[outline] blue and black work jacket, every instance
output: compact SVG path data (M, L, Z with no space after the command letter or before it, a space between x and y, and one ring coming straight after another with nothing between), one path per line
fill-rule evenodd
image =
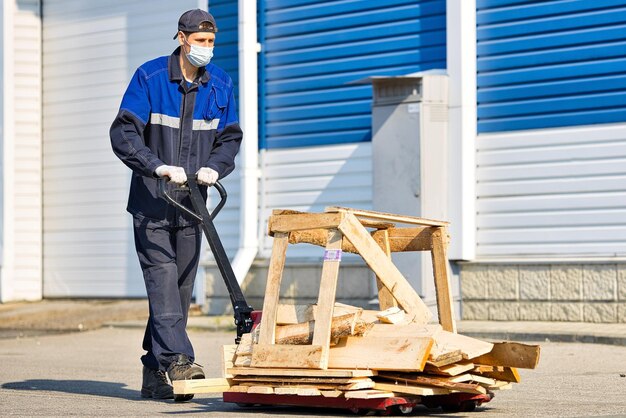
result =
M110 134L113 151L132 171L132 176L127 210L135 216L160 221L165 225L176 226L190 225L197 222L158 196L156 168L162 165L167 165L183 167L187 173L195 174L201 167L209 167L218 172L221 179L234 170L234 158L238 152L243 135L237 119L232 80L223 70L212 64L200 68L196 79L192 84L183 78L179 60L181 51L179 46L170 56L164 56L145 63L136 70L124 95L118 114L111 127ZM191 208L190 198L186 192L171 192L178 201ZM207 187L201 186L201 192L206 200ZM169 190L173 189L173 185L168 185Z

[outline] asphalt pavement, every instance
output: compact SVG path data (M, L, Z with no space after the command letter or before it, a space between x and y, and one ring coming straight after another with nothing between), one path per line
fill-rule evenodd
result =
M310 416L353 416L338 410L273 407L243 409L236 405L222 402L221 394L203 394L186 403L167 401L144 400L140 397L141 377L141 344L145 315L145 301L65 301L0 306L0 416L217 416L221 417ZM459 332L469 335L481 335L488 340L510 339L528 341L537 336L541 349L541 359L536 370L520 370L522 381L510 390L496 392L495 398L472 413L443 414L441 410L415 409L414 416L528 417L626 416L626 352L624 324L516 323L481 323L459 322ZM233 343L232 317L192 316L190 320L190 337L196 349L196 361L204 366L207 377L219 377L221 373L221 345ZM587 342L554 342L559 340Z

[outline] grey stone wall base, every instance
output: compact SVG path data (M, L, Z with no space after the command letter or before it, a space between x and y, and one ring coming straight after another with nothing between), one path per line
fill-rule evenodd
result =
M603 323L626 323L626 264L508 264L470 263L461 265L461 277L462 319L471 320L528 321L557 321Z

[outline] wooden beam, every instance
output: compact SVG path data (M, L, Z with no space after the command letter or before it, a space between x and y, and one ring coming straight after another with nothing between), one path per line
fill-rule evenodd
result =
M397 307L390 307L380 312L377 316L380 322L387 324L400 324L406 322L406 313L401 309Z
M272 215L268 221L269 234L273 235L281 232L285 233L294 231L316 229L327 229L336 228L341 221L344 215L341 213L304 213L306 214L292 215Z
M247 368L230 368L227 372L235 376L291 376L314 377L369 377L377 375L377 372L373 370L359 370L353 369L349 370L333 369L324 370L308 369L273 368L272 368L255 368L251 367Z
M432 338L428 337L417 338L400 336L402 337L377 338L361 337L347 337L340 340L338 344L330 348L329 368L364 368L376 370L417 371L423 370L432 345Z
M288 235L282 232L275 234L269 268L263 307L263 313L260 326L259 344L273 344L275 335L276 317L280 288L285 262L286 254L288 243Z
M394 227L394 223L382 222L364 220L363 225L369 228L379 229L383 229L390 228ZM272 209L272 215L295 215L308 214L311 212L306 212L287 209Z
M258 344L253 347L251 366L265 368L291 368L320 369L322 352L322 347L318 345L274 345L276 344L266 345Z
M324 260L322 268L322 274L318 298L316 318L314 329L312 344L321 347L319 363L317 368L326 369L328 365L329 347L331 336L332 321L338 277L338 273L341 259L341 251L343 236L341 232L335 229L328 230L328 236Z
M488 353L480 356L473 361L478 364L492 365L508 367L534 369L538 365L540 354L540 345L531 345L513 342L501 342L499 343L494 343L493 349Z
M411 228L392 228L381 230L371 232L371 236L381 247L384 245L385 235L389 235L389 252L431 251L432 243L431 234L435 228L431 227L413 227ZM326 246L327 236L327 229L314 229L295 231L291 231L289 240L290 244L306 243L324 247ZM343 252L357 253L356 249L350 242L344 241L342 248ZM368 225L361 224L365 227Z
M215 393L221 393L230 390L231 386L226 378L210 378L208 379L178 380L172 382L173 390L175 394L183 395L186 394Z
M393 214L381 212L372 211L341 207L331 207L325 207L325 212L334 213L341 212L354 214L359 218L383 220L393 222L426 226L445 226L449 225L449 222L417 217L411 216Z
M443 228L437 228L432 235L432 252L431 252L438 310L439 321L444 330L456 333L456 324L454 318L452 300L452 296L449 279L448 264L446 249L447 243L444 242L444 234L448 235Z
M401 307L414 318L414 322L426 324L431 318L432 314L430 310L421 299L402 274L376 243L366 230L352 214L347 214L345 218L338 227L346 238L358 249L360 254L368 265L376 274L390 291Z
M316 320L304 323L280 326L276 326L275 340L276 344L311 344L313 340L314 330ZM356 327L360 314L360 310L340 316L333 317L331 323L331 339L361 334L367 329L364 327Z
M376 276L376 280L378 292L379 307L382 311L386 310L390 308L396 308L397 310L398 303L393 296L389 290L384 285L380 278ZM379 242L379 244L389 259L391 259L391 251L390 246L389 235L388 230L382 230L382 242Z

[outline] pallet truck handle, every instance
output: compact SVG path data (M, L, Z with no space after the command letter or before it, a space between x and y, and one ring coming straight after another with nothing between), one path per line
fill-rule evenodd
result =
M168 194L166 184L166 179L160 178L158 180L159 194L163 197L172 205L178 208L197 220L202 221L201 215L194 212L178 202ZM210 214L210 219L214 220L225 204L227 200L227 193L222 184L218 181L213 186L218 192L220 196L220 201ZM174 189L174 191L182 191L190 193L189 187L187 184Z
M225 204L227 196L225 189L218 181L214 185L220 194L221 200L212 213L209 213L197 183L195 174L187 174L187 184L173 190L189 193L195 212L176 201L167 192L164 178L158 180L159 193L171 204L199 221L210 247L229 294L233 308L237 335L235 341L238 345L242 335L251 332L253 325L252 315L253 308L248 305L217 232L212 221Z

